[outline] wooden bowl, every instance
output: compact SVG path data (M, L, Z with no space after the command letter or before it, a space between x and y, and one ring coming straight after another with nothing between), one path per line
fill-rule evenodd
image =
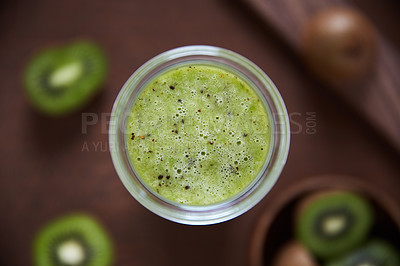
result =
M296 205L300 199L312 192L328 189L338 189L352 191L360 194L370 201L375 213L375 221L370 235L384 238L391 242L398 248L400 247L400 209L394 202L381 191L372 185L350 176L326 175L320 176L312 177L294 184L285 190L280 196L275 198L257 221L250 239L248 265L255 266L272 265L272 261L281 247L290 240L295 238L293 222Z

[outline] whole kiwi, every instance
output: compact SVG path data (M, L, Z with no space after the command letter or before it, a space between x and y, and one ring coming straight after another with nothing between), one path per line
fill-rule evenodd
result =
M272 266L318 266L315 260L308 250L300 243L298 241L292 240L285 244L280 250L276 256L273 262Z
M358 81L365 77L372 69L376 60L378 39L374 28L370 21L360 12L355 9L347 7L331 7L321 11L311 18L304 30L302 37L302 52L305 60L311 71L323 80L331 84L338 85L347 85Z

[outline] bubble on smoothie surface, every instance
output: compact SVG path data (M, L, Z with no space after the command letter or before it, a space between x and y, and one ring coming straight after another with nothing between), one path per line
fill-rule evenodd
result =
M127 150L132 163L141 180L157 193L170 200L188 205L208 205L225 200L240 192L251 183L263 167L270 149L271 135L268 115L260 98L242 79L227 71L209 66L194 65L175 68L155 78L139 93L132 107L127 127Z

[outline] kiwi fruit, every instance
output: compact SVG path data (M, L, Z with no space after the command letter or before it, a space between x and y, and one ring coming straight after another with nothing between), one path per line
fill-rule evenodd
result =
M280 249L273 262L272 266L317 266L316 261L306 248L300 243L294 240L287 243Z
M326 266L400 266L400 261L399 254L392 245L385 241L380 239L375 239L370 241L362 247L351 252L344 256L333 261L327 263Z
M34 265L39 266L107 266L112 264L113 258L113 251L111 241L107 233L95 218L83 213L71 214L60 218L46 225L37 235L34 241L33 249Z
M314 254L318 257L324 259L338 256L358 246L365 240L368 235L373 223L373 211L368 201L358 194L348 191L325 191L313 194L303 199L299 204L296 211L295 231L298 239L302 243Z
M323 80L331 84L340 86L354 83L366 77L372 70L377 58L377 54L378 38L373 25L363 14L354 8L344 7L331 7L317 12L306 25L302 37L302 50L305 60L311 71Z
M100 47L94 43L87 41L80 41L53 48L48 48L37 53L28 63L24 75L24 83L26 92L30 101L35 108L43 113L52 116L61 116L72 112L82 107L101 87L105 81L106 73L106 58L104 53Z

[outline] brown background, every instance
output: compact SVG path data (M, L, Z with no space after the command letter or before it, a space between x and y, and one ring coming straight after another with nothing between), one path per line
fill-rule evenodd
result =
M259 215L268 208L268 202L299 180L315 175L335 173L355 176L378 187L399 205L400 201L399 187L400 179L399 154L371 126L324 86L311 78L301 63L272 28L265 24L242 3L235 1L181 1L177 0L161 1L96 0L78 1L74 0L62 1L17 1L3 1L0 5L0 93L1 131L0 150L0 265L30 265L32 239L36 231L50 219L75 210L87 211L98 217L109 231L115 243L117 265L244 265L251 233ZM109 75L103 91L83 112L109 114L118 91L135 69L152 57L168 49L189 44L209 44L231 49L247 57L261 67L274 81L281 92L291 116L293 134L288 162L276 186L262 202L245 214L231 221L216 225L199 227L176 224L158 217L137 203L124 188L113 167L107 147L106 121L87 128L87 134L82 134L81 113L62 119L52 119L41 116L31 109L22 90L21 77L24 66L34 52L45 46L69 41L79 37L87 37L99 43L106 50L109 60ZM400 38L398 31L400 5L395 1L365 1L357 0L356 4L365 11L378 28L400 49ZM317 134L306 134L308 112L315 112ZM90 149L82 151L85 142Z

